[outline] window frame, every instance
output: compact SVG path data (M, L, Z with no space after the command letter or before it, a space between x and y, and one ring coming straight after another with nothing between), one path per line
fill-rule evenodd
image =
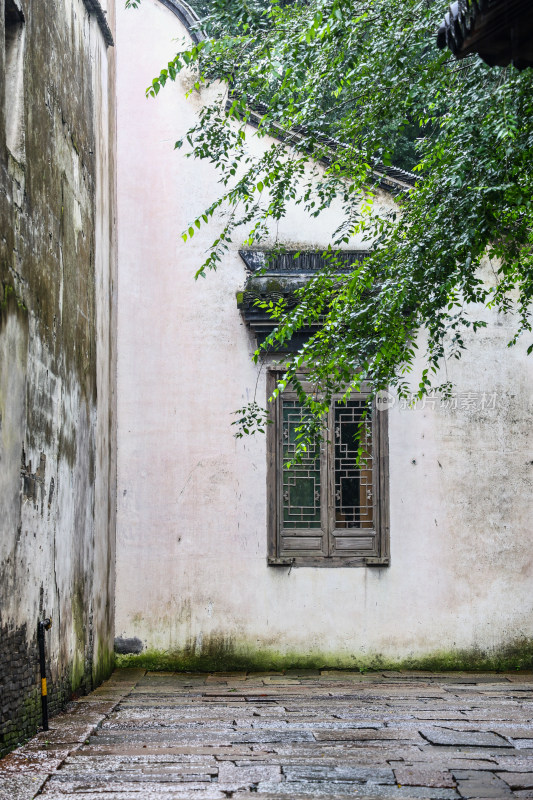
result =
M374 400L372 415L373 492L375 545L372 554L355 550L347 551L345 556L334 553L333 543L336 539L335 535L334 484L334 468L331 461L334 456L334 441L324 441L320 448L321 496L321 534L323 538L322 553L281 555L282 459L282 398L293 399L294 393L288 388L270 404L270 423L267 427L267 562L270 566L309 567L346 567L387 566L390 562L389 468L388 463L388 410L378 410ZM284 367L269 367L267 371L267 396L270 397L285 372ZM335 395L329 413L329 422L333 419L334 402L341 399L343 395ZM354 399L369 393L369 387L363 387L363 392L353 394ZM306 370L300 370L303 376ZM326 504L322 502L326 495Z

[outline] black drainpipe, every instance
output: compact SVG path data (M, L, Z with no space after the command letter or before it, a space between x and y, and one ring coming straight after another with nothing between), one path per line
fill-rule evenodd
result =
M47 686L46 673L45 650L45 631L50 629L52 625L52 618L47 618L38 622L38 636L41 688L42 722L42 727L44 731L49 731L48 718L48 707Z

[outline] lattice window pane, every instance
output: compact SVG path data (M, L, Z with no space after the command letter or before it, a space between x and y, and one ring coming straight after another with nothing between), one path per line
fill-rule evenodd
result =
M374 517L372 439L371 408L364 397L356 400L351 400L346 403L336 402L334 408L334 467L335 527L342 529L356 528L373 529ZM357 458L360 447L363 452L358 465Z
M321 498L320 455L317 447L311 449L302 461L287 468L287 462L291 461L294 456L297 437L297 428L301 425L304 418L304 413L301 406L297 401L289 400L282 400L282 453L283 457L282 480L283 528L321 528L320 502Z

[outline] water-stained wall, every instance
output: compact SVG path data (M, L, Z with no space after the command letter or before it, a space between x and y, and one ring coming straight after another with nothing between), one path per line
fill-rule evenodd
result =
M52 616L52 629L46 636L50 704L53 712L72 691L88 689L108 673L112 663L115 501L115 266L114 217L115 191L114 47L110 46L114 15L113 3L107 3L107 20L98 2L79 0L0 0L0 644L0 692L2 696L0 754L34 731L39 721L39 689L36 633L39 618Z
M266 402L265 369L259 374L249 358L256 345L237 308L236 295L245 286L245 269L234 242L216 273L196 283L193 276L220 227L219 219L184 244L179 236L217 195L217 177L211 165L186 158L173 144L195 121L204 97L194 92L186 99L187 77L167 86L154 101L145 99L144 89L169 59L186 29L169 7L180 3L144 0L139 11L121 11L118 20L119 219L119 437L117 559L117 647L148 664L202 668L301 665L359 666L394 664L449 666L530 664L533 633L533 552L531 541L533 462L531 430L533 361L526 356L526 342L508 350L514 320L486 311L488 329L468 338L469 350L461 362L452 359L446 366L458 394L447 404L431 398L411 409L396 400L389 412L391 566L354 568L276 567L267 565L267 455L263 437L234 439L231 414L252 398ZM297 206L280 223L276 234L290 250L321 250L339 221L333 205L330 214L311 221ZM392 197L380 192L376 202L390 208ZM248 147L260 147L249 129ZM494 271L487 265L485 278L494 280Z

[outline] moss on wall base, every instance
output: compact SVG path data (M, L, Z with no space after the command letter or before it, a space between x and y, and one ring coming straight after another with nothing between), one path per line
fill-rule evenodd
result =
M484 651L479 649L442 651L396 659L377 654L368 655L348 654L337 655L318 653L304 654L295 652L282 654L271 649L259 650L231 648L226 644L217 649L212 642L207 649L197 652L189 648L173 652L148 650L140 654L116 655L116 667L136 667L159 671L188 671L205 672L228 671L257 671L299 669L330 669L368 671L375 670L420 670L436 672L445 671L508 671L533 669L533 640L520 640L499 649Z
M99 686L100 684L110 676L115 666L115 655L113 651L107 647L99 644L97 648L97 653L96 658L93 664L92 673L92 681L93 687Z

